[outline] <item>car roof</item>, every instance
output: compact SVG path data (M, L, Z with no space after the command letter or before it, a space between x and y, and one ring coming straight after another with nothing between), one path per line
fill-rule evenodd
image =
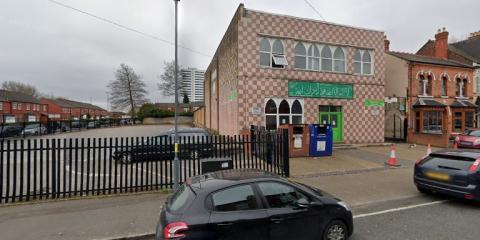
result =
M463 157L476 159L480 158L480 152L479 150L467 149L445 149L447 150L442 150L432 153L432 155L442 155L446 156Z
M191 178L186 182L192 187L194 191L205 191L210 192L227 187L243 183L255 182L261 180L284 180L283 178L275 174L261 170L253 169L233 169L231 170L225 170L213 172L197 176Z

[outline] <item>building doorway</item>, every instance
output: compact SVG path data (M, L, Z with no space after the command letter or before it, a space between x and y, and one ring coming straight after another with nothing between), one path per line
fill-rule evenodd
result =
M323 105L319 106L319 123L322 124L330 124L332 125L333 135L333 141L336 143L343 142L343 118L342 107L340 106L334 106Z

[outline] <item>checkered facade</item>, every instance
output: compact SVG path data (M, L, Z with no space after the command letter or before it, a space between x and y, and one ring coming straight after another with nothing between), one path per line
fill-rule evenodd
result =
M288 98L288 81L306 81L354 84L354 98L349 100L317 98L304 98L304 123L318 123L319 105L331 105L342 106L343 112L343 139L345 143L358 143L383 142L384 136L384 112L382 107L364 107L365 99L371 99L380 100L384 98L384 71L385 67L384 56L384 34L381 32L337 25L329 23L271 14L244 9L242 4L237 12L238 35L234 45L237 45L238 64L235 70L237 74L237 83L230 86L237 89L238 99L235 104L237 118L229 124L236 124L235 132L219 132L223 134L235 133L243 129L248 129L250 125L265 125L265 116L261 114L253 114L252 109L263 109L268 98ZM299 41L337 46L343 46L346 50L346 73L334 73L294 69L294 44ZM274 38L282 40L286 57L289 64L285 69L264 68L259 65L259 43L262 37ZM353 56L355 49L366 49L371 50L373 59L373 74L368 76L353 74ZM217 114L212 112L212 116L218 114L223 117L227 113L220 110ZM218 62L223 61L219 57Z

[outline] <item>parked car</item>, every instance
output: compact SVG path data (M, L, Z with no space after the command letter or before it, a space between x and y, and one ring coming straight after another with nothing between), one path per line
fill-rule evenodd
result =
M128 149L124 149L115 151L113 157L117 161L121 161L124 163L129 163L145 161L168 160L172 160L174 157L174 131L171 130L154 137L149 138L143 143L136 145L134 142L134 145ZM210 136L206 130L199 128L186 128L177 130L180 140L179 144L180 150L180 159L195 159L211 157L214 152L213 144L206 139ZM190 137L190 142L188 142L188 137Z
M89 123L88 121L87 128L96 128L100 127L100 123L97 121L90 121Z
M455 143L456 141L458 147L461 148L479 148L480 150L480 129L469 129L455 137Z
M23 128L23 126L19 125L5 125L1 127L0 137L9 137L20 136L22 132Z
M414 173L414 182L420 192L425 193L429 193L436 192L445 194L464 199L472 199L480 201L480 152L473 150L444 150L438 152L432 153L416 162Z
M47 129L44 125L38 124L30 124L25 127L21 133L21 134L26 136L35 135L43 135L47 133Z
M189 179L168 198L161 211L159 221L156 228L156 239L249 239L301 240L314 239L346 239L353 234L353 225L352 214L347 205L340 200L319 189L299 183L293 182L268 172L246 169L220 171L194 177Z

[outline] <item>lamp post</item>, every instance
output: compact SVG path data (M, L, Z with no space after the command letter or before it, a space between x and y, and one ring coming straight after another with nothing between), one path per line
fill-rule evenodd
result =
M178 126L178 113L179 109L178 94L178 32L178 2L181 0L174 0L175 4L175 120L174 143L174 171L173 175L174 181L174 189L177 189L179 187L180 169L180 162L178 154L179 153L179 149Z

